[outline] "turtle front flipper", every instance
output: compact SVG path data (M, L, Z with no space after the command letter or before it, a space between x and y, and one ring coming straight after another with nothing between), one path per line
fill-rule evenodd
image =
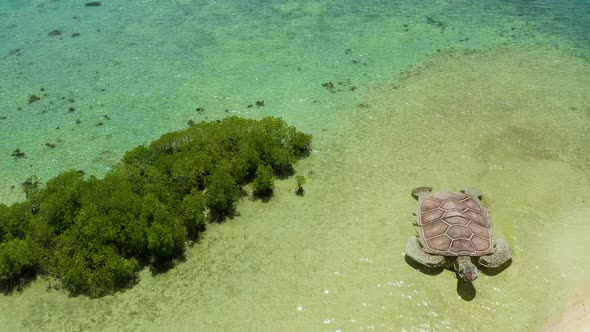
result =
M415 236L413 236L408 239L407 244L405 250L405 254L417 262L428 267L443 267L445 264L445 258L442 256L429 254L423 251L420 244L418 238Z
M497 268L501 266L510 260L512 256L512 250L509 244L505 240L501 238L497 238L495 241L495 250L492 254L481 256L478 261L482 266L490 268Z

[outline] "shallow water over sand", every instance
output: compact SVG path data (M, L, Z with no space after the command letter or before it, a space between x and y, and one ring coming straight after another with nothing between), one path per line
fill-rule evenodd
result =
M30 154L25 160L1 159L3 202L18 200L18 183L29 174L40 174L43 179L70 167L82 168L90 174L102 174L129 148L185 126L187 119L210 120L229 115L253 116L278 115L314 136L314 152L296 168L308 178L305 197L295 196L293 179L277 182L277 194L268 204L245 199L237 206L241 216L222 224L210 225L200 243L188 250L186 260L168 272L153 277L145 270L135 288L99 299L71 298L63 291L46 290L47 282L40 279L22 292L0 298L0 325L9 330L306 330L386 330L401 331L542 330L582 295L590 278L589 258L582 253L589 235L590 167L590 64L579 55L586 40L575 33L556 46L552 43L562 37L542 32L555 22L544 16L536 21L524 10L507 2L486 2L486 6L456 10L400 3L396 15L377 14L383 7L365 11L362 19L341 7L315 2L241 8L237 4L217 3L196 12L188 1L178 1L175 6L137 12L122 10L111 15L122 15L129 24L93 36L89 25L59 25L66 33L82 31L81 37L95 36L95 40L52 40L56 54L80 47L80 54L68 53L77 62L111 38L117 46L106 47L105 61L75 68L84 72L73 83L68 76L48 87L59 68L46 65L54 60L29 57L28 49L4 59L2 69L14 76L2 75L2 151L19 147ZM506 239L514 248L513 265L495 276L481 275L472 288L459 285L453 271L419 272L402 255L407 238L413 234L412 215L415 205L409 190L423 185L456 190L468 185L480 187L497 235ZM42 100L27 106L26 100L33 87L50 89ZM275 29L261 32L248 16L254 14ZM163 32L180 34L158 45L154 37ZM204 25L206 13L222 28L212 31ZM335 94L320 85L329 80L336 84ZM246 107L260 98L266 101L264 108ZM181 51L190 36L197 46ZM67 111L72 96L76 112ZM41 68L48 70L40 77L32 75ZM69 8L66 15L79 15L77 9ZM177 20L156 20L164 14ZM20 105L29 113L11 111ZM194 111L199 105L206 109L203 114ZM156 23L145 29L149 17ZM24 71L19 77L11 65ZM52 150L43 143L58 143Z
M198 245L188 251L187 260L165 274L153 277L143 272L141 282L131 290L101 299L69 298L60 291L46 292L41 281L19 294L1 299L3 308L19 314L8 319L8 326L34 329L66 326L73 329L100 328L211 330L365 330L472 330L483 325L500 330L533 330L542 326L549 315L560 311L571 294L590 278L587 258L579 254L590 229L585 222L589 216L588 161L580 149L586 149L590 133L587 120L590 97L585 89L590 85L590 66L585 62L557 51L500 49L479 54L438 56L402 80L376 84L361 95L365 105L357 109L348 127L330 137L318 137L315 154L299 165L299 172L308 176L305 197L296 197L290 179L279 183L276 197L268 203L245 201L240 204L240 216L221 225L212 225ZM506 238L514 248L513 265L495 276L481 276L471 288L459 284L453 272L420 273L405 261L402 253L406 238L414 232L411 222L415 202L408 193L416 185L431 185L439 189L474 185L481 187L494 224L495 235Z

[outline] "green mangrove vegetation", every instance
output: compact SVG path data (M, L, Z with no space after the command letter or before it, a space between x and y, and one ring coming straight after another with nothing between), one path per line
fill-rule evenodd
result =
M38 275L50 276L73 295L83 294L93 297L102 296L133 285L141 268L148 266L157 269L169 265L174 259L182 257L188 242L196 240L209 221L220 221L234 214L236 201L246 194L242 186L251 182L254 198L267 198L272 196L275 177L282 178L292 175L294 162L310 153L311 135L301 133L278 118L269 117L258 120L230 117L221 121L196 124L185 130L166 134L150 144L139 146L126 153L120 162L101 179L94 177L85 178L83 172L74 170L66 171L51 179L43 186L35 176L23 183L26 200L9 206L0 203L0 289L6 293L24 286Z
M304 194L304 190L303 186L306 182L306 178L302 175L298 175L295 177L296 181L296 194L300 196L303 196Z

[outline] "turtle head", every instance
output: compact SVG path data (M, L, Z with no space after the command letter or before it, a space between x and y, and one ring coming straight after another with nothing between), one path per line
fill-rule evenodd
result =
M456 267L457 273L461 279L467 282L472 282L476 280L478 275L478 270L476 266L471 262L470 256L459 256L456 261Z

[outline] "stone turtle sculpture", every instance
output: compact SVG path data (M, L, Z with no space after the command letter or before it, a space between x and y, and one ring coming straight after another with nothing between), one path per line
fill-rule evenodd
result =
M492 268L498 268L511 259L512 251L508 243L500 238L493 238L491 224L486 210L481 203L481 192L475 188L466 188L461 192L448 191L433 193L431 187L420 187L412 190L412 196L418 200L415 222L418 236L412 236L407 242L405 254L417 262L429 267L435 267L454 268L461 279L470 282L474 281L478 275L477 265Z

